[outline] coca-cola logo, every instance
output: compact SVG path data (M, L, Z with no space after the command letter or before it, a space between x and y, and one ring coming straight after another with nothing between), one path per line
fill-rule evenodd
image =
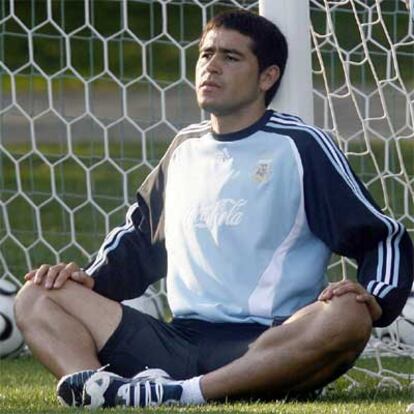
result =
M191 227L213 229L222 226L238 226L241 222L244 214L243 209L247 202L247 200L243 199L233 200L235 199L222 199L210 205L200 207L198 206L192 209L187 216L186 224Z

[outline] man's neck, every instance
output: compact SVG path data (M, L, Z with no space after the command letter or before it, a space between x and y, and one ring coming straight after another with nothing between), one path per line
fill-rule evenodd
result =
M211 120L212 128L215 133L222 134L226 134L239 131L244 129L250 126L260 119L263 115L266 109L265 107L261 107L251 111L250 107L248 111L240 111L229 114L223 115L211 114Z

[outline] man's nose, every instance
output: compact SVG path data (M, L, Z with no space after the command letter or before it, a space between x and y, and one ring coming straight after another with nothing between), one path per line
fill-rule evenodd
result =
M209 60L206 66L206 70L211 73L220 73L221 71L221 67L220 63L219 58L217 55L213 55Z

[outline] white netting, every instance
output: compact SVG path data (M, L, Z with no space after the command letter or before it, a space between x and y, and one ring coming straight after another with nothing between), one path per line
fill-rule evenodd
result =
M139 184L161 156L169 141L179 128L203 118L196 105L193 85L198 39L201 28L212 15L224 9L240 7L258 10L258 1L174 1L79 1L59 0L40 2L2 1L0 7L0 276L20 280L25 272L41 263L73 260L83 263L92 257L107 232L121 222ZM414 46L413 25L403 0L341 0L333 1L311 0L315 117L316 124L330 130L384 211L402 221L414 235ZM392 331L383 333L390 343L386 346L374 341L370 351L379 356L376 364L368 368L371 374L387 382L388 370L382 366L385 352L406 357L412 366L414 351L397 343L400 337ZM353 264L347 260L336 260L331 265L331 275L354 274Z
M414 233L414 49L413 23L406 8L408 1L325 1L319 0L310 2L314 7L312 18L313 65L315 89L316 123L332 132L354 167L384 211L403 222L412 237ZM376 330L376 336L372 338L364 354L375 358L375 367L355 369L376 379L381 386L400 386L400 379L413 380L414 364L413 297L405 310L405 318L399 318L390 328ZM355 265L347 259L338 259L331 264L331 275L354 276ZM396 369L386 365L387 357L398 357L407 364L405 371L396 373ZM352 387L359 382L349 376Z

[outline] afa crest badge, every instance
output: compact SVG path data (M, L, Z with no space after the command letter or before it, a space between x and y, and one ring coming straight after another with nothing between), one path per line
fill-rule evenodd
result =
M259 161L255 169L253 176L254 181L258 182L259 183L264 183L268 181L271 175L272 170L271 165L271 161L269 160L263 160Z

